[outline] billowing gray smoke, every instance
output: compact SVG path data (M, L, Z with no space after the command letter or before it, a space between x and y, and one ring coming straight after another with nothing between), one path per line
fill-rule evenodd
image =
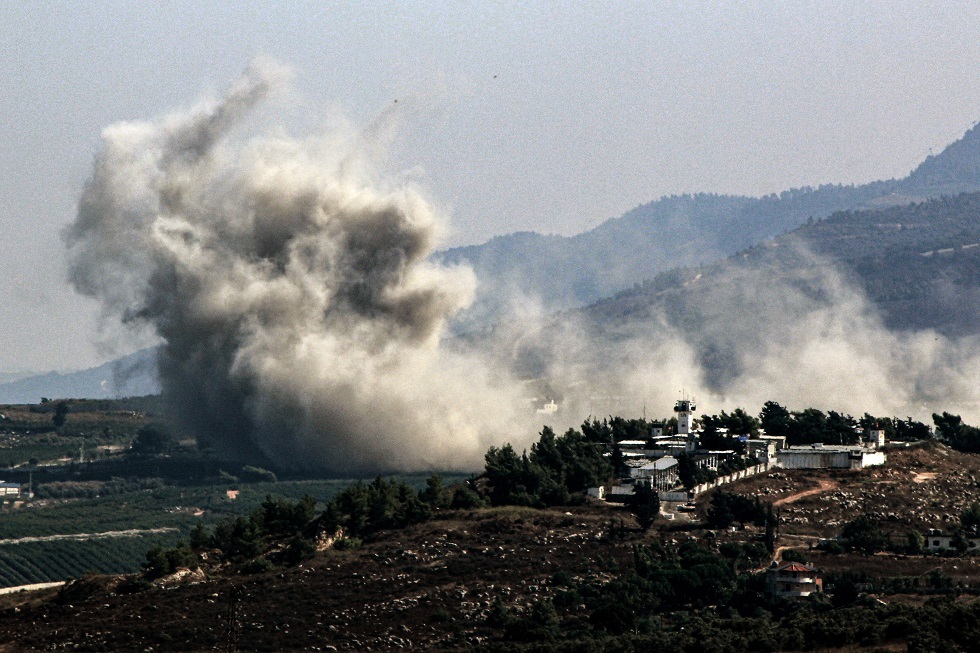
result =
M159 363L163 394L184 429L242 460L271 462L287 468L358 472L386 469L472 468L487 446L505 439L516 400L506 383L497 383L481 360L448 353L438 345L446 319L471 301L475 281L470 270L441 268L426 262L438 235L438 219L421 195L410 187L387 187L372 178L347 139L292 139L280 135L242 139L236 131L248 113L275 86L281 71L270 65L254 66L223 100L154 122L117 124L105 130L93 174L81 198L77 220L67 232L71 281L79 292L101 299L107 314L154 333L163 341Z
M388 470L477 469L487 447L510 441L519 449L531 441L545 419L557 427L576 426L589 415L667 415L681 388L696 395L706 413L741 406L754 411L770 398L790 406L928 418L929 411L952 410L975 422L980 417L975 390L980 384L980 343L976 336L952 341L932 332L890 333L861 292L819 260L791 275L738 269L711 282L696 279L644 315L613 302L554 318L536 310L535 303L514 296L512 313L488 338L472 337L444 346L444 323L472 300L475 279L469 269L439 267L428 261L439 232L440 219L416 190L375 180L361 154L383 136L383 119L365 133L298 140L279 135L248 138L243 121L282 75L269 65L250 71L222 101L154 122L118 124L107 129L75 222L67 232L71 280L79 291L102 301L107 316L163 341L158 368L164 396L182 428L242 460L345 473ZM558 397L562 409L555 415L534 414L527 400ZM517 384L504 368L546 377L543 386Z

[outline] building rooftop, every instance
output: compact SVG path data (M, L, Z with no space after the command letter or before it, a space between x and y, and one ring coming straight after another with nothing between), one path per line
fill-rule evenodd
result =
M785 562L771 568L772 571L777 572L804 573L813 573L817 571L814 567L798 562Z
M794 453L825 452L832 453L839 452L871 451L862 445L831 445L819 443L813 444L792 446L783 448L780 453Z
M644 465L639 469L644 469L662 471L670 468L678 464L677 459L667 456L650 463Z

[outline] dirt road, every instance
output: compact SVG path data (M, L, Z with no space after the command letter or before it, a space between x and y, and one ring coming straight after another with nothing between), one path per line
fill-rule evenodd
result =
M83 541L97 539L125 537L134 537L149 534L155 534L171 532L178 532L179 529L172 527L162 527L164 528L142 529L134 529L115 531L109 531L97 533L63 534L44 536L32 536L17 538L0 539L0 545L20 544L27 543L66 540L79 540Z
M838 482L826 479L822 479L818 481L818 487L796 493L778 500L773 503L773 507L777 507L793 503L804 497L820 494L838 487Z

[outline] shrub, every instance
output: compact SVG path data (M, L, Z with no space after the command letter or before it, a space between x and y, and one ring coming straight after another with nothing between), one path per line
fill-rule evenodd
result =
M352 550L359 548L362 544L362 539L355 537L341 537L334 541L333 546L334 549L339 551Z
M146 553L146 561L143 565L144 576L151 580L175 573L178 569L185 568L195 569L199 566L198 559L194 551L184 544L166 549L156 546Z
M240 471L240 477L243 482L270 482L274 483L277 482L277 476L271 471L259 467L251 466L243 466Z
M249 574L255 574L262 573L274 570L276 567L270 560L260 557L249 560L241 566L242 573Z
M311 558L316 554L316 549L313 543L308 539L298 534L292 537L283 553L283 561L287 564L294 565Z

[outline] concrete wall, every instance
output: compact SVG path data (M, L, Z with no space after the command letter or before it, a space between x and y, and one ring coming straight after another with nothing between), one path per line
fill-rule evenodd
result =
M726 476L720 477L712 481L699 485L692 489L693 494L699 494L710 489L759 474L769 470L771 466L767 463L763 463L745 469Z

